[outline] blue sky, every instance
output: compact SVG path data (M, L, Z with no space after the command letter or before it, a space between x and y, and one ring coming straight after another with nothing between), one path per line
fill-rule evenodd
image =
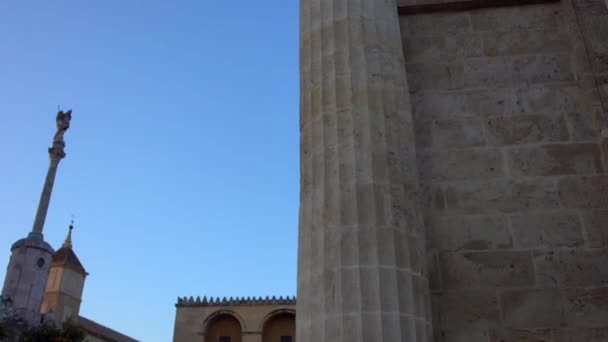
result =
M3 280L12 242L26 235L31 228L48 163L47 149L51 142L57 105L74 110L71 129L66 133L67 157L61 163L45 228L45 239L57 247L64 239L71 215L75 214L74 248L90 274L86 283L81 314L144 341L171 341L177 296L220 296L295 295L299 174L298 157L298 2L294 0L238 1L0 1L0 104L2 160L0 164L0 276Z

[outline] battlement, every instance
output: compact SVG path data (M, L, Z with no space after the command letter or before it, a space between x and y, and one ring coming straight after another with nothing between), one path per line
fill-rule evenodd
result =
M280 296L279 298L266 296L267 297L238 297L234 298L232 297L228 298L224 297L222 298L218 297L216 298L212 297L208 298L206 296L201 299L200 296L195 297L189 296L191 297L178 297L177 300L176 307L195 307L218 306L230 306L253 305L296 305L296 296L288 297L290 296L284 297Z

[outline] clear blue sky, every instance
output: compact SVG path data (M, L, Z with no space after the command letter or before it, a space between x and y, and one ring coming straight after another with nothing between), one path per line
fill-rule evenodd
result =
M67 157L61 163L45 228L45 239L57 248L64 239L71 214L75 214L74 249L90 274L86 283L81 314L144 341L171 341L177 296L220 296L295 295L299 175L298 156L298 4L297 0L238 1L109 1L6 1L0 2L0 105L2 158L0 164L0 276L3 280L12 243L30 231L48 163L47 149L53 137L57 105L74 110L71 129L66 133Z

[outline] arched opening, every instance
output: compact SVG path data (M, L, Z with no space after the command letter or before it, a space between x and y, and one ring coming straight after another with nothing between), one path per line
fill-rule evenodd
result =
M281 311L270 315L270 316L265 322L263 326L263 342L295 342L295 314L291 311Z
M204 335L204 342L242 342L242 331L241 322L234 316L229 313L223 313L219 313L213 314L205 324Z

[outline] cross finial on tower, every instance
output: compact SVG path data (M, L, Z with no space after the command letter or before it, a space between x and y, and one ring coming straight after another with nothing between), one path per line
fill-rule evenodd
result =
M73 225L74 223L73 214L72 216L71 223L69 227L69 231L67 236L62 246L62 247L71 248L72 248L72 238L71 240L72 231L74 227Z

